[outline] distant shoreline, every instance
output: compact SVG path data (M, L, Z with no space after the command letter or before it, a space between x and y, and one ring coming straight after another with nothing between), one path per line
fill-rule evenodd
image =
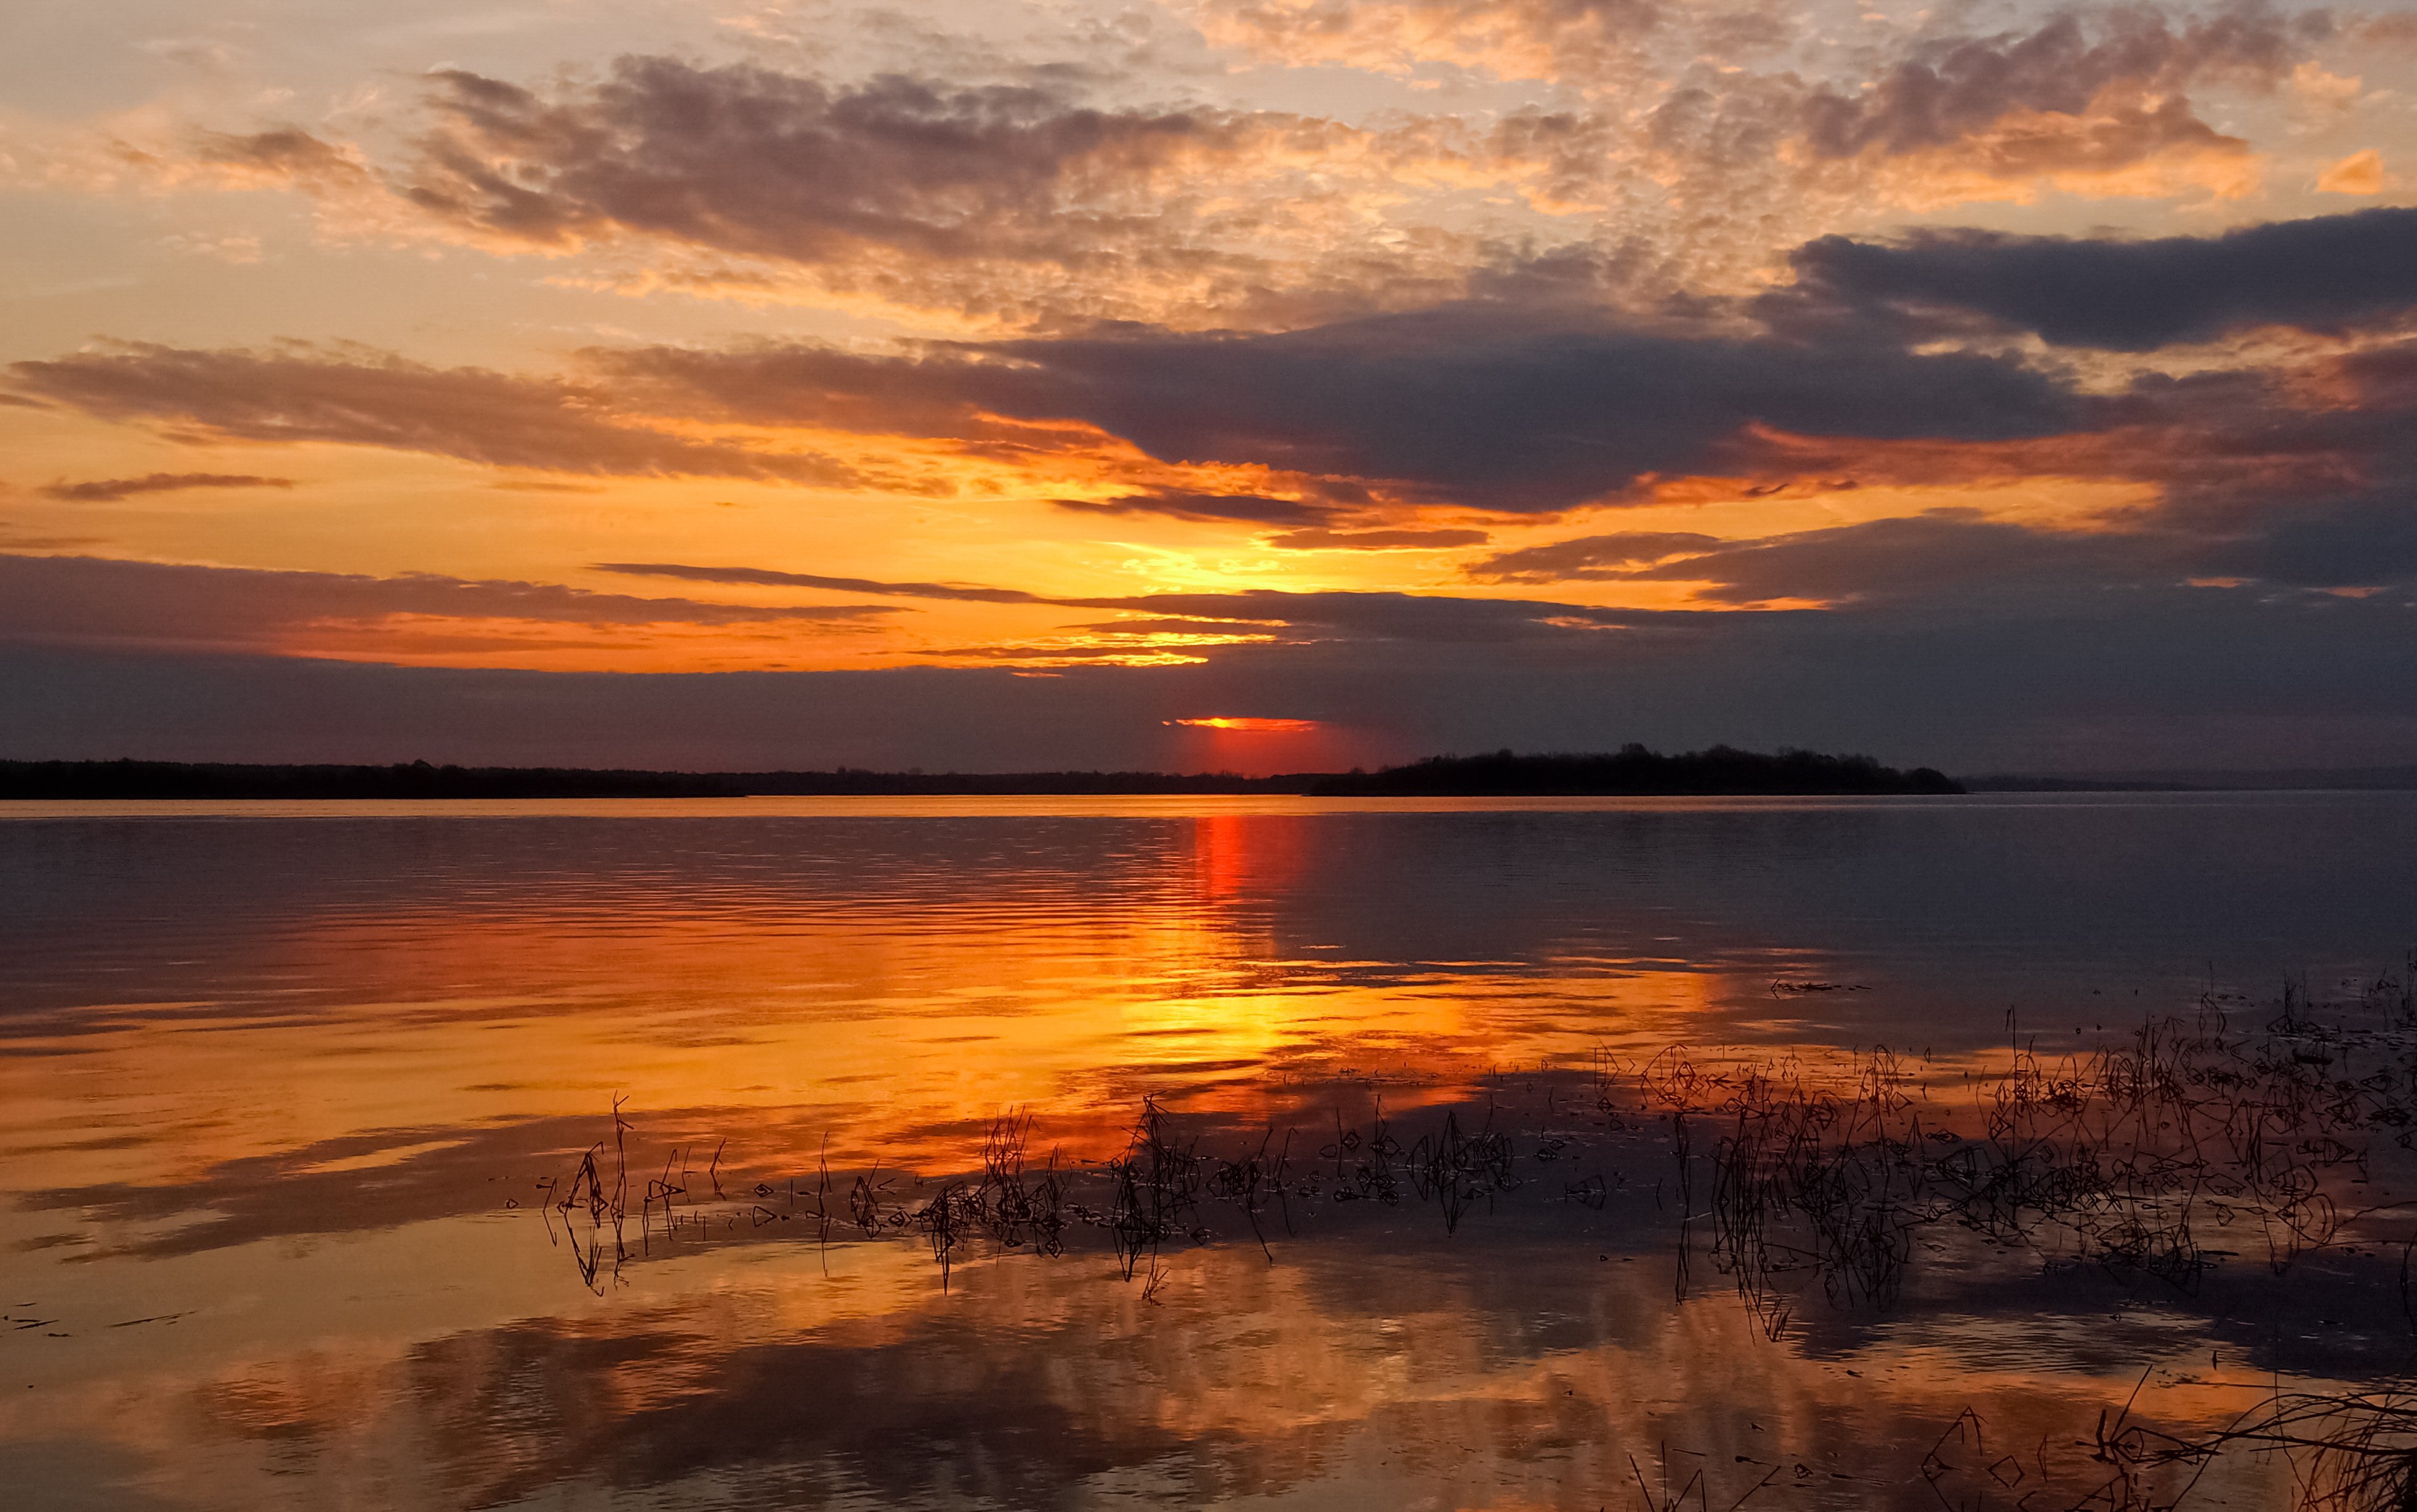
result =
M1864 757L1787 752L1768 756L1720 748L1665 756L1633 745L1613 754L1445 757L1374 771L1290 773L1261 778L1222 773L1072 771L1010 773L890 772L844 768L823 771L698 772L630 770L386 765L195 763L149 761L0 761L0 801L423 800L657 799L801 796L1072 796L1295 795L1307 796L1711 796L1955 793L1964 789L1931 768L1899 772Z
M1637 748L1607 755L1440 757L1372 772L1300 772L1252 778L1232 773L1071 771L1002 773L881 771L859 769L708 772L619 769L465 767L419 762L388 765L0 760L0 802L593 800L732 799L759 797L1267 796L1361 797L1825 796L1983 793L2134 793L2307 790L2387 791L2417 789L2417 768L2087 775L1994 774L1951 779L1927 767L1900 771L1863 758L1790 752L1768 756L1719 748L1666 756Z

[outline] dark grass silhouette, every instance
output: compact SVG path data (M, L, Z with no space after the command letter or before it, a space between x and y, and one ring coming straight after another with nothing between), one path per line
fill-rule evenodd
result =
M1810 1288L1837 1306L1889 1306L1923 1249L1946 1241L2019 1255L2050 1269L2088 1266L2151 1278L2188 1296L2221 1260L2257 1259L2273 1274L2417 1202L2362 1205L2358 1196L2386 1154L2417 1168L2417 955L2404 975L2379 975L2336 1020L2318 1012L2296 983L2250 1028L2235 1026L2242 1004L2209 992L2192 1016L2152 1016L2122 1042L2051 1060L2014 1026L2000 1069L1948 1077L1877 1046L1841 1072L1785 1057L1722 1061L1676 1045L1637 1064L1601 1050L1584 1070L1543 1071L1490 1088L1483 1105L1437 1106L1406 1130L1376 1096L1364 1123L1328 1108L1312 1160L1295 1166L1298 1127L1234 1129L1177 1114L1158 1094L1144 1094L1119 1154L1071 1164L1057 1148L1035 1165L1033 1115L1015 1109L988 1125L974 1168L929 1177L875 1167L852 1174L843 1215L827 1156L819 1157L801 1209L796 1175L726 1193L721 1143L698 1175L689 1148L674 1147L642 1190L635 1240L627 1233L631 1123L616 1102L611 1129L567 1175L541 1183L550 1214L583 1218L582 1253L646 1254L653 1236L713 1231L708 1214L749 1214L757 1228L803 1216L825 1244L843 1221L863 1238L920 1234L945 1271L975 1242L1054 1257L1082 1246L1086 1229L1108 1247L1127 1279L1166 1250L1215 1242L1233 1219L1272 1258L1271 1225L1293 1236L1305 1216L1356 1206L1432 1208L1446 1236L1513 1197L1602 1213L1658 1160L1682 1239L1702 1222L1710 1260L1777 1337ZM2417 1330L2417 1291L2405 1297Z
M1307 1127L1239 1127L1144 1094L1117 1153L1088 1162L1034 1158L1035 1119L1019 1108L992 1121L965 1171L920 1178L876 1166L853 1175L844 1214L827 1157L806 1177L768 1177L729 1195L718 1147L701 1178L678 1147L643 1188L635 1241L627 1227L633 1123L616 1102L610 1132L542 1187L548 1237L567 1245L581 1283L600 1292L666 1245L791 1234L824 1247L852 1226L859 1242L909 1238L928 1247L942 1285L977 1255L1081 1263L1087 1255L1156 1304L1187 1250L1234 1240L1280 1264L1283 1244L1320 1228L1383 1236L1423 1210L1444 1244L1482 1244L1487 1214L1561 1214L1550 1231L1589 1248L1638 1242L1670 1255L1680 1306L1702 1278L1721 1281L1772 1341L1803 1327L1813 1309L1885 1316L1931 1258L1996 1257L2046 1276L2089 1271L2190 1299L2225 1265L2255 1268L2278 1299L2316 1254L2400 1249L2397 1329L2417 1341L2417 1202L2366 1202L2371 1178L2417 1170L2417 955L2348 1000L2317 1007L2298 982L2263 1008L2210 990L2190 1014L2151 1016L2122 1041L2051 1058L2009 1022L2009 1046L1992 1069L1947 1072L1878 1047L1846 1065L1816 1068L1788 1058L1721 1059L1672 1046L1640 1063L1600 1050L1588 1065L1488 1078L1482 1100L1424 1108L1406 1123L1371 1096L1354 1120L1338 1101ZM2215 1427L2158 1421L2146 1370L2131 1399L2070 1442L2011 1454L1969 1408L1949 1424L1919 1470L1945 1506L2126 1511L2178 1507L2219 1459L2253 1456L2288 1468L2296 1507L2311 1512L2382 1512L2417 1506L2417 1379L2390 1370L2335 1390L2276 1382L2248 1410ZM1656 1474L1635 1467L1643 1505L1710 1504L1714 1479L1672 1465L1666 1446ZM1722 1504L1740 1505L1776 1482L1771 1474L1716 1489Z

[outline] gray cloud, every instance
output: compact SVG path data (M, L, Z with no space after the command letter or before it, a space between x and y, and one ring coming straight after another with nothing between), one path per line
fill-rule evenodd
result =
M1969 512L1946 511L1745 541L1668 538L1695 543L1670 550L1649 535L1638 544L1618 544L1619 537L1589 537L1501 555L1471 566L1468 575L1482 581L1676 581L1706 585L1699 591L1710 602L1741 604L1793 599L1817 600L1861 612L1910 606L1973 614L2121 601L2124 596L2174 589L2191 580L2247 579L2271 588L2389 588L2417 584L2417 508L2404 499L2279 505L2230 527L2192 529L2186 523L2151 518L2125 530L2059 530L1989 520Z
M1701 269L1718 241L1756 243L1719 253L1742 273L1770 251L1759 239L1802 184L1848 161L1954 151L1959 169L2010 180L2070 171L2107 174L2176 150L2249 160L2248 147L2196 115L2185 91L2204 80L2272 84L2326 31L2326 23L2239 7L2184 23L2140 6L2093 7L2020 33L1938 35L1840 50L1847 70L1826 81L1806 76L1825 48L1773 72L1721 66L1726 55L1782 50L1788 27L1765 8L1680 18L1695 65L1671 79L1636 48L1663 9L1641 1L1528 0L1508 6L1323 4L1288 12L1245 2L1219 8L1252 31L1299 41L1423 14L1417 32L1501 42L1522 34L1584 78L1619 57L1622 83L1666 79L1675 86L1641 125L1621 109L1533 104L1483 116L1440 113L1360 124L1245 108L1087 106L1068 85L1110 76L1080 69L1023 74L1040 84L966 86L963 69L841 82L750 64L710 68L669 56L623 55L600 79L527 84L447 69L425 83L431 126L401 155L327 142L296 126L195 138L200 160L280 176L395 232L403 221L494 250L558 251L624 237L655 238L706 253L652 271L692 287L732 288L789 279L763 264L788 263L825 287L1055 323L1180 308L1263 326L1296 325L1499 285L1430 225L1417 227L1425 249L1363 238L1335 245L1331 217L1278 208L1337 192L1333 176L1447 160L1551 205L1624 202L1628 219L1668 196L1688 206L1663 226L1678 263ZM1263 206L1239 210L1203 191L1224 173L1264 176ZM1632 160L1640 146L1657 160L1658 187L1647 188ZM1324 153L1330 171L1314 182L1295 167Z
M348 235L465 244L501 254L600 249L600 270L718 295L827 293L1061 329L1137 313L1286 326L1451 297L1467 282L1452 252L1468 234L1427 230L1408 239L1339 232L1340 177L1383 184L1389 164L1450 159L1475 173L1528 177L1532 153L1550 153L1571 193L1602 171L1602 123L1528 110L1478 130L1455 116L1410 117L1364 128L1287 112L1208 105L1085 105L1085 91L1133 81L1112 70L1023 70L1019 84L969 84L993 65L839 81L751 64L709 68L671 56L627 55L598 79L524 84L451 69L426 77L421 129L402 145L328 141L291 124L251 134L198 133L175 163L153 160L161 176L180 181L194 163L232 168L236 183L280 180L320 200L331 224Z
M1043 597L1010 588L829 577L740 567L606 563L597 570L701 581L798 587L929 599L945 599L1126 612L1155 621L1181 621L1188 628L1254 625L1302 628L1342 636L1415 641L1465 642L1558 638L1654 619L1655 616L1541 601L1389 592L1301 593L1269 589L1223 593L1176 593L1096 597ZM1082 627L1095 630L1144 628L1129 621ZM952 650L946 655L974 655L974 650Z
M848 765L978 771L1178 766L1200 757L1161 721L1223 711L1275 709L1347 732L1359 760L1405 759L1452 749L1606 749L1634 739L1665 748L1804 744L1964 771L2396 764L2417 762L2417 720L2405 710L2417 662L2405 603L2169 588L1968 613L1952 604L1824 613L1737 612L1654 618L1625 631L1504 643L1359 638L1227 648L1203 666L1063 668L1061 677L1033 680L999 668L920 668L861 673L591 674L376 667L265 657L138 656L0 645L0 756L382 761L408 756L469 762L759 770Z
M919 475L880 479L827 458L683 436L646 424L700 420L904 431L1008 462L1092 444L1063 427L1087 422L1169 463L1253 465L1276 470L1300 498L1151 488L1065 507L1272 527L1287 549L1441 545L1435 535L1387 530L1389 508L1443 502L1532 513L1627 497L1657 478L1706 474L1769 479L1741 492L1852 486L1847 468L1916 482L2039 467L2151 481L2165 489L2167 525L2231 540L2257 537L2296 512L2395 509L2417 485L2417 341L2375 346L2279 368L2143 374L2125 392L2090 396L2010 359L1911 353L1883 338L1916 334L1840 306L1771 336L1740 335L1508 304L1461 304L1274 335L1189 335L1140 328L1081 338L932 345L888 358L802 346L753 345L724 351L641 348L586 354L594 377L581 381L422 366L346 348L217 352L139 345L14 365L17 380L106 418L150 419L212 439L343 441L596 476L694 473L925 492L942 485ZM1479 570L1499 581L1551 581L1626 572L1645 563L1611 553L1701 546L1666 532L1591 538L1503 555ZM89 498L254 474L161 474L57 486ZM1891 453L1895 441L2004 443L1969 455L1936 446Z
M1511 512L1549 512L1617 493L1649 475L1738 466L1756 452L1757 429L1860 439L2000 440L2061 434L2103 423L2108 408L2013 361L1969 354L1923 355L1832 332L1811 342L1643 328L1598 313L1472 302L1266 335L1179 334L1146 328L1096 336L930 349L920 357L861 357L815 348L757 347L727 355L653 349L598 355L609 371L724 405L736 419L980 435L978 417L1088 422L1167 462L1254 464L1383 488L1413 499L1466 503Z
M1774 248L1762 237L1819 204L1929 208L1940 203L2029 195L2043 180L2087 193L2236 193L2255 184L2261 167L2251 144L2214 126L2192 99L2198 86L2273 93L2329 33L2322 13L2289 15L2241 5L2186 21L2141 5L2075 7L2015 31L1972 33L1973 9L1926 10L1906 22L1915 35L1873 30L1852 39L1784 19L1797 46L1769 67L1707 48L1652 76L1665 90L1634 128L1677 213L1649 239L1673 265L1660 283L1681 290L1714 267L1732 283L1753 276Z
M1500 553L1471 565L1467 574L1477 580L1506 582L1548 582L1626 575L1629 571L1673 557L1704 555L1726 544L1720 538L1691 532L1631 531L1589 536Z
M1864 88L1849 93L1824 87L1804 105L1808 142L1826 157L1849 157L1870 150L1896 154L1951 145L2018 113L2042 112L2081 116L2116 88L2140 95L2121 123L2122 141L2099 144L2107 167L2174 144L2225 141L2192 115L2181 92L2197 79L2227 73L2270 79L2288 72L2312 36L2322 37L2330 24L2319 13L2291 20L2242 7L2177 27L2165 14L2143 5L2094 8L2086 27L2081 14L2068 11L2030 33L1928 39Z
M1269 336L1148 338L1008 344L1040 376L996 388L1010 413L1086 419L1166 460L1260 463L1379 482L1432 497L1527 512L1562 508L1621 490L1648 474L1697 470L1741 452L1750 428L1864 438L1994 439L2067 432L2089 424L2090 406L2041 375L1996 359L1639 330L1606 321L1460 305Z
M1711 600L1741 603L1794 598L1862 605L1922 603L1976 608L1982 601L2045 606L2060 598L2129 586L2174 587L2197 569L2191 544L2160 533L2078 532L2039 529L1991 521L1961 512L1938 512L1739 542L1620 574L1629 581L1671 580L1707 583Z
M2379 208L2242 228L2211 237L2169 237L2135 241L2015 236L1969 230L1917 232L1892 245L1829 237L1804 245L1791 255L1801 281L1815 295L1850 305L1896 304L1960 309L2034 332L2055 344L2134 351L2210 339L2250 326L2283 325L2328 333L2402 313L2417 303L2417 209Z
M405 615L473 619L511 619L583 625L719 624L778 622L859 625L896 610L877 604L768 607L604 594L556 585L408 574L391 577L175 565L82 557L0 556L0 639L46 643L228 647L272 643L299 627Z
M872 247L934 258L1084 258L1108 230L1106 202L1178 151L1230 142L1235 124L1221 113L1104 111L1076 107L1050 91L1030 87L958 87L894 75L846 87L746 65L704 69L665 57L623 56L601 84L562 88L551 96L458 69L436 76L433 103L445 120L406 178L406 194L426 212L470 228L546 246L621 229L731 252L808 264L851 260Z
M2379 588L2417 582L2417 490L2390 496L2352 500L2281 515L2263 534L2222 546L2209 554L2204 570L2211 574L2238 575L2273 583L2324 588Z
M1817 317L1802 299L1779 311L1780 333L1759 336L1515 304L1465 303L1272 335L1193 335L1130 327L1083 338L927 345L895 357L762 344L723 351L644 348L587 353L587 381L427 367L342 348L215 352L140 345L14 366L18 381L109 418L146 418L219 439L343 441L599 476L684 472L930 491L927 477L876 478L827 458L684 437L646 424L695 420L901 432L1011 463L1093 444L1065 424L1092 425L1167 462L1272 468L1300 498L1149 488L1065 507L1273 527L1279 546L1435 545L1434 537L1373 534L1398 505L1450 503L1535 513L1630 497L1655 480L1703 474L1768 479L1741 492L1853 485L1847 469L1922 482L2029 467L2151 481L2166 489L2168 523L2217 536L2252 537L2294 510L2393 507L2417 484L2417 341L2303 360L2298 367L2145 374L2121 394L2079 394L2063 375L2002 358L1911 352L1893 343L1921 333L1833 302ZM1700 545L1616 535L1503 556L1481 570L1504 581L1550 581L1640 566L1604 553ZM1901 441L2002 443L1969 454L1938 446L1890 451ZM169 487L140 478L61 488Z
M2209 370L2174 376L2150 374L2135 383L2131 396L2140 426L2135 434L2110 436L2105 468L2156 481L2165 493L2155 517L2178 528L2251 542L2307 522L2361 516L2379 518L2417 507L2417 340L2405 340L2272 369ZM2375 563L2345 558L2338 583L2360 584Z

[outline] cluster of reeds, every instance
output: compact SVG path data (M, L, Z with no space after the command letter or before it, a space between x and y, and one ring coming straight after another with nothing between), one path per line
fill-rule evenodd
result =
M1334 1110L1315 1160L1295 1167L1292 1131L1269 1124L1229 1154L1204 1152L1205 1129L1146 1094L1119 1154L1083 1166L1031 1161L1034 1121L1019 1110L987 1128L977 1168L935 1182L876 1168L854 1175L841 1209L826 1156L801 1209L798 1181L788 1179L786 1212L764 1182L744 1212L751 1229L804 1216L826 1245L838 1225L867 1238L911 1233L923 1239L945 1275L973 1242L1056 1256L1076 1229L1099 1230L1126 1277L1157 1272L1168 1248L1212 1240L1204 1201L1235 1214L1271 1260L1270 1214L1289 1232L1306 1209L1416 1199L1456 1235L1470 1213L1538 1184L1527 1166L1595 1158L1597 1169L1561 1182L1560 1199L1599 1213L1626 1181L1601 1168L1607 1140L1646 1160L1660 1129L1675 1178L1681 1293L1701 1224L1712 1259L1773 1336L1786 1329L1810 1277L1834 1304L1886 1306L1898 1295L1920 1250L1954 1238L2029 1253L2048 1265L2095 1264L2194 1290L2212 1261L2247 1239L2278 1272L2342 1233L2344 1184L2367 1177L2379 1134L2406 1149L2417 1138L2417 974L2363 985L2357 1005L2383 1022L2358 1029L2321 1025L2297 983L2262 1028L2235 1030L2233 1007L2210 993L2194 1016L2153 1016L2124 1043L2054 1058L2016 1035L2000 1071L1945 1077L1877 1048L1839 1075L1792 1059L1712 1062L1672 1046L1638 1066L1600 1050L1581 1081L1591 1099L1568 1098L1569 1076L1539 1073L1543 1116L1522 1129L1490 1091L1482 1106L1431 1109L1427 1128L1398 1132L1379 1098L1365 1128ZM616 1099L611 1138L587 1150L570 1177L544 1186L550 1236L558 1219L590 1287L629 1256L628 1123ZM700 1177L676 1147L641 1195L637 1242L738 1226L722 1188L720 1146Z
M1147 1260L1144 1298L1155 1302L1165 1278L1160 1257L1163 1246L1181 1238L1205 1243L1210 1235L1198 1223L1198 1204L1207 1178L1197 1138L1178 1138L1168 1117L1154 1097L1146 1095L1123 1153L1106 1163L1105 1172L1113 1186L1106 1212L1077 1206L1075 1216L1107 1229L1123 1276L1129 1281Z
M870 1235L884 1227L912 1227L925 1237L942 1272L944 1287L960 1247L980 1236L1004 1251L1029 1248L1045 1255L1060 1254L1068 1209L1057 1168L1058 1154L1054 1149L1037 1178L1026 1174L1026 1148L1030 1131L1030 1116L1017 1111L996 1119L986 1135L979 1177L943 1181L922 1208L910 1214L895 1205L885 1212L880 1201L885 1190L859 1178L853 1205L858 1224Z
M550 1245L567 1246L584 1286L600 1293L608 1282L619 1280L621 1265L631 1258L626 1242L627 1136L631 1126L622 1115L623 1098L616 1096L612 1110L612 1178L608 1185L601 1164L609 1144L601 1140L588 1147L568 1179L543 1178L537 1184L544 1199L539 1203Z
M1770 1336L1782 1336L1812 1294L1842 1306L1887 1307L1927 1252L1974 1245L2054 1267L2091 1265L2192 1291L2223 1257L2256 1252L2279 1275L2314 1249L2374 1237L2380 1214L2349 1195L2379 1163L2417 1145L2417 955L2408 974L2360 983L2348 1023L2330 1023L2298 982L2245 1030L2242 1000L2207 994L2195 1014L2152 1016L2119 1043L2052 1056L2017 1032L1994 1069L1949 1070L1873 1049L1839 1069L1788 1058L1713 1060L1673 1046L1637 1065L1604 1049L1577 1072L1540 1070L1518 1090L1494 1077L1476 1100L1394 1120L1377 1098L1364 1124L1326 1110L1315 1159L1294 1160L1295 1131L1272 1123L1243 1134L1144 1095L1117 1154L1089 1163L1033 1157L1035 1121L1019 1109L987 1126L975 1168L934 1181L875 1168L835 1180L826 1153L810 1181L759 1182L735 1204L723 1191L721 1146L700 1174L676 1147L629 1214L631 1125L616 1098L610 1137L586 1149L569 1176L541 1183L549 1238L569 1244L584 1284L600 1291L632 1256L626 1218L638 1216L638 1255L658 1239L802 1220L825 1246L835 1233L920 1239L947 1281L974 1245L1052 1257L1094 1245L1156 1302L1173 1252L1244 1229L1272 1262L1274 1227L1362 1204L1431 1206L1448 1237L1503 1200L1552 1200L1546 1170L1567 1171L1558 1199L1600 1214L1617 1191L1646 1197L1603 1159L1670 1163L1682 1296L1698 1241ZM2284 1391L2218 1430L2177 1433L2113 1411L2082 1445L2088 1464L2050 1466L2045 1451L1984 1456L1979 1417L1960 1417L1923 1466L1943 1504L2121 1511L2170 1508L2225 1455L2278 1456L2307 1512L2417 1512L2417 1394L2372 1383L2337 1392ZM1637 1490L1651 1505L1705 1501L1701 1478L1652 1492ZM2404 1306L2409 1293L2415 1238L2404 1249Z
M2339 1392L2279 1392L2245 1417L2193 1449L2246 1448L2254 1452L2279 1455L2289 1467L2299 1504L2308 1512L2405 1512L2417 1505L2417 1397L2403 1389Z
M1411 1148L1407 1164L1414 1189L1421 1200L1438 1204L1448 1234L1456 1232L1463 1214L1481 1198L1490 1203L1497 1194L1508 1194L1521 1184L1515 1169L1515 1147L1510 1135L1493 1129L1491 1106L1486 1124L1472 1135L1460 1128L1457 1112L1448 1109L1440 1131L1421 1136ZM1601 1207L1599 1186L1586 1190L1592 1206Z
M1910 1101L1895 1085L1892 1061L1877 1054L1858 1095L1842 1096L1808 1087L1784 1073L1748 1071L1724 1104L1696 1111L1721 1130L1711 1153L1712 1181L1709 1212L1714 1253L1735 1278L1741 1296L1773 1336L1785 1328L1793 1304L1771 1284L1786 1273L1811 1268L1835 1300L1893 1301L1911 1259L1911 1229L1939 1215L1924 1189L1926 1152L1919 1113L1908 1117ZM1692 1142L1684 1109L1672 1117L1682 1213L1681 1258L1695 1219Z
M1274 1257L1259 1216L1272 1204L1280 1207L1290 1232L1287 1184L1291 1134L1289 1130L1271 1160L1269 1148L1274 1141L1274 1130L1270 1124L1255 1147L1238 1153L1234 1158L1213 1158L1204 1188L1209 1197L1242 1213L1254 1239L1271 1262Z
M612 1105L610 1138L587 1146L568 1177L545 1177L535 1183L543 1198L538 1205L550 1244L567 1249L585 1287L600 1294L609 1285L621 1284L623 1265L652 1253L658 1236L668 1241L687 1229L702 1234L720 1217L736 1229L737 1217L722 1212L730 1202L721 1182L721 1161L728 1141L718 1142L704 1175L711 1193L711 1206L692 1194L693 1145L671 1147L659 1175L646 1179L637 1214L630 1213L629 1139L634 1126L623 1114L626 1099L616 1095ZM637 1247L631 1250L628 1219L638 1217ZM758 1184L759 1197L771 1197L771 1187ZM770 1216L759 1203L754 1213Z
M2287 1390L2278 1388L2227 1424L2197 1433L2175 1433L2132 1420L2139 1390L2117 1411L2103 1410L2086 1448L2094 1472L2085 1495L2065 1504L2074 1512L2169 1512L2182 1504L2218 1461L2227 1456L2247 1456L2281 1467L2288 1480L2291 1512L2407 1512L2417 1505L2417 1396L2403 1388ZM1974 1441L1978 1442L1978 1418L1968 1411Z
M1791 1273L1811 1273L1834 1301L1889 1303L1900 1290L1919 1242L1948 1229L2057 1264L2088 1263L2148 1275L2190 1292L2221 1250L2209 1238L2252 1236L2276 1273L2343 1232L2342 1186L2368 1178L2377 1134L2411 1144L2417 1061L2397 1018L2382 1031L2319 1026L2295 986L2272 1022L2243 1033L2212 998L2193 1017L2151 1018L2126 1043L2050 1061L2018 1040L2004 1073L1966 1078L1962 1091L1923 1080L1885 1049L1864 1056L1852 1081L1811 1079L1795 1061L1708 1071L1676 1049L1654 1058L1636 1077L1647 1102L1666 1108L1682 1203L1681 1265L1695 1218L1693 1123L1710 1124L1711 1251L1750 1307L1776 1333L1793 1304L1774 1284Z

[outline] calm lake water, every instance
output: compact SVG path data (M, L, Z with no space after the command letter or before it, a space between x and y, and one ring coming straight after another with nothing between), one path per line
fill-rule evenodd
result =
M2396 1383L2417 1348L2400 1278L2417 1218L2400 1119L2417 1092L2417 1027L2392 1004L2417 931L2417 794L2263 794L1448 803L1252 800L759 801L653 803L14 805L0 810L0 1494L9 1507L540 1506L2115 1507L2136 1474L2197 1505L2293 1506L2293 1458L2274 1452L2156 1462L2126 1427L2203 1434L2275 1395ZM2098 1057L2170 1016L2194 1103L2122 1103ZM2028 1162L2082 1198L1977 1196L1991 1161ZM1793 1142L1756 1166L1747 1132L1785 1129Z

